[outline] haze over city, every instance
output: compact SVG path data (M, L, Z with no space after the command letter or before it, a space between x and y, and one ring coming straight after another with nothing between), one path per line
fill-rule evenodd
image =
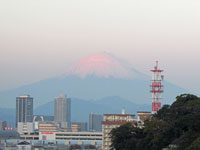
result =
M21 86L26 84L56 76L65 73L72 64L81 58L104 51L111 53L118 57L127 61L136 69L150 76L149 70L153 67L155 61L159 60L162 67L165 71L165 79L181 87L198 94L199 78L200 72L198 68L199 61L200 19L199 1L178 0L158 1L160 0L144 1L129 0L125 1L119 0L97 1L89 0L79 1L81 0L59 1L50 0L36 1L27 1L23 0L15 1L6 1L0 0L0 16L1 20L0 27L0 65L1 71L0 86L0 90L4 90Z
M199 65L200 45L200 0L194 0L75 0L0 0L0 137L0 149L17 150L31 149L36 150L54 149L63 150L170 150L200 150L200 99L199 95L200 75Z

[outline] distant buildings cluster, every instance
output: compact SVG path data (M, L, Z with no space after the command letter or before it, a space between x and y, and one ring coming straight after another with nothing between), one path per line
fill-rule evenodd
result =
M126 114L125 110L123 109L121 114L104 114L104 118L101 114L89 113L89 130L87 126L87 122L71 122L71 99L66 97L65 95L61 95L54 99L54 116L34 115L33 112L33 98L29 95L22 95L16 98L16 127L21 139L28 140L53 141L61 140L66 142L64 144L70 144L70 141L80 141L77 143L81 144L84 141L90 141L94 145L99 141L102 145L102 150L109 150L111 143L109 134L112 129L120 126L127 123L131 123L134 126L138 126L142 128L145 120L151 118L151 112L137 112L137 120L134 114ZM6 122L0 120L0 129L4 129L8 126Z
M94 113L89 114L89 132L95 132L93 133L85 133L88 132L87 122L71 122L71 99L62 94L58 97L54 99L54 116L34 115L33 114L33 99L34 98L29 95L22 95L16 98L16 124L17 130L19 133L22 139L43 140L52 140L61 139L60 137L59 137L62 132L62 139L67 139L67 134L73 132L78 132L72 134L77 137L71 137L70 139L76 139L87 138L84 136L80 135L78 135L82 133L77 133L80 132L84 132L83 135L89 135L94 134L92 139L96 138L97 140L101 140L102 136L102 132L101 134L102 128L101 123L103 120L103 116L98 114L94 114ZM100 136L98 135L100 132Z

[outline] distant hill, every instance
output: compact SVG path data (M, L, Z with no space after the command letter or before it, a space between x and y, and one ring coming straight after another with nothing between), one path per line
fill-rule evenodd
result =
M129 101L116 96L112 96L114 97L106 97L102 99L95 101L90 100L90 101L78 99L76 98L72 98L71 105L71 109L72 121L88 121L89 117L89 113L94 112L92 113L102 114L102 115L106 113L121 113L122 108L125 108L127 113L131 113L136 114L137 111L151 111L151 105L139 105ZM40 106L34 110L34 113L39 115L40 114L49 115L53 115L54 113L54 102L52 101Z
M116 96L112 96L114 97L108 97L95 101L89 100L85 100L74 98L72 98L71 103L71 109L72 121L81 121L88 122L89 118L89 113L91 112L100 114L109 113L121 113L122 108L125 108L127 113L131 113L136 114L136 111L151 111L151 105L144 105L134 104L134 103ZM54 103L55 102L51 101L38 107L34 109L34 115L54 115ZM0 108L0 120L4 120L9 122L12 124L10 125L15 125L15 109L6 109Z
M0 120L7 121L9 123L10 123L11 126L15 126L15 117L16 119L15 113L16 115L15 109L11 108L0 108Z

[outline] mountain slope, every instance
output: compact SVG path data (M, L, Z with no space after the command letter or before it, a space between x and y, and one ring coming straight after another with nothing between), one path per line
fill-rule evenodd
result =
M0 92L0 95L1 107L15 107L15 102L16 96L19 96L21 94L30 94L34 99L34 106L36 107L51 101L56 97L61 94L66 94L70 97L76 97L82 99L86 99L93 100L100 99L104 97L116 95L135 103L140 104L151 104L151 95L149 92L150 88L149 86L151 78L144 74L138 71L133 68L128 64L107 53L101 53L90 56L79 61L73 65L67 70L65 74L57 77L45 80L42 80L38 82L24 86L18 88ZM165 93L162 95L164 96L163 103L172 103L175 97L180 94L186 92L185 90L174 85L170 83L164 81L164 89Z

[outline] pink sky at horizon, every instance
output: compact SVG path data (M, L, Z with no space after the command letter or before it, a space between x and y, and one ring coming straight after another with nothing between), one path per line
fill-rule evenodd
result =
M200 51L200 8L200 1L178 0L170 0L166 1L154 0L150 1L144 0L105 0L101 1L97 0L62 0L58 1L52 0L37 0L33 1L29 0L10 1L0 1L0 16L1 20L0 27L0 65L1 71L0 86L0 90L8 89L62 74L69 67L80 59L99 52L106 51L129 62L136 69L146 74L151 75L149 70L153 67L156 60L159 60L161 68L165 70L165 79L186 89L191 89L191 91L198 93L200 72L198 69L200 63L199 59Z

